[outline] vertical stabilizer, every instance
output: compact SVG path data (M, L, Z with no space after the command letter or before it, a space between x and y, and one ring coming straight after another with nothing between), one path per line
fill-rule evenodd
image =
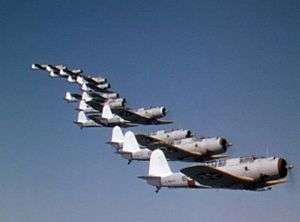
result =
M109 105L107 104L106 103L103 107L102 114L102 118L106 119L110 119L113 118L113 115Z
M127 152L135 152L140 150L140 147L133 132L131 131L129 131L125 133L124 142L122 151Z
M91 91L89 87L88 87L84 82L81 87L82 90L85 91Z
M82 95L82 100L86 101L87 102L91 101L92 99L90 95L86 92L83 92Z
M82 111L81 111L78 113L77 122L82 123L84 123L88 121L88 120L84 112Z
M71 94L70 92L66 92L65 95L64 99L69 102L71 102L75 99L74 98Z
M159 176L161 177L171 175L172 173L169 166L164 154L161 150L157 149L156 150L152 152L150 159L149 168L149 176Z
M84 100L80 100L79 106L78 109L84 111L88 109L89 107Z
M115 126L112 131L112 135L111 142L116 143L123 143L124 141L124 136L122 131L120 127L119 126Z
M75 82L75 78L74 80L73 78L70 74L67 79L68 82L73 83Z

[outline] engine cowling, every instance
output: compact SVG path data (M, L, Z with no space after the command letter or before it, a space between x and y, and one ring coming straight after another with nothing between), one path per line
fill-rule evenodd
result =
M145 116L152 119L156 119L164 117L166 115L167 111L165 107L153 107L151 108L142 108L137 110L137 114L138 113L143 116Z
M156 132L156 133L149 135L151 136L158 139L168 142L171 142L175 140L179 140L181 139L188 138L192 137L192 132L190 130L180 129L175 129L177 130L163 131L165 130L159 131Z
M112 108L120 108L125 106L126 104L126 99L122 98L119 98L115 99L110 99L107 101L110 107L110 108L114 109Z
M193 148L196 151L200 153L220 154L227 151L228 143L226 139L221 137L213 137L211 138L204 138L199 141L195 141L195 142L190 144Z

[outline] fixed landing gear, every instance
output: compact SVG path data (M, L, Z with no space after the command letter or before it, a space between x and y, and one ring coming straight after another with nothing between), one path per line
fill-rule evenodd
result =
M158 193L161 188L162 187L156 186L155 194L156 193Z

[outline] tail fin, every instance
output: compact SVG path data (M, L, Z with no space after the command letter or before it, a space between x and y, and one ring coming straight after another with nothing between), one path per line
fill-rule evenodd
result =
M75 82L75 78L74 80L73 78L70 74L67 79L68 82L73 83Z
M81 87L82 90L85 91L90 91L90 89L84 82Z
M79 74L76 79L76 82L81 85L85 84L84 83L84 81L83 76L82 78Z
M82 95L82 100L86 101L87 102L92 100L91 96L86 92L83 92Z
M112 131L112 135L111 142L116 143L123 143L124 141L124 136L122 131L120 127L119 126L115 126Z
M49 76L53 78L57 77L59 76L52 71L50 71Z
M125 133L124 142L122 151L127 152L132 152L139 151L140 149L140 147L133 132L131 131L129 131Z
M88 120L84 112L82 111L81 111L78 113L77 122L82 123L84 123L88 121Z
M87 110L88 107L89 109L89 107L84 100L80 100L79 106L78 109L82 111Z
M149 168L149 176L167 176L173 173L171 171L167 161L164 154L160 149L156 149L156 150L152 152L150 159Z
M75 99L74 98L71 94L70 92L66 92L65 95L64 99L69 102L71 102Z
M102 118L106 119L110 119L113 118L113 115L109 105L107 104L106 103L103 107L102 112Z

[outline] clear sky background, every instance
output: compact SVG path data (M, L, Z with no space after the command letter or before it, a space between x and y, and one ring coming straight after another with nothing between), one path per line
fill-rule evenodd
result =
M299 221L300 213L299 176L300 96L300 1L94 1L1 1L0 14L0 64L1 82L0 115L0 221L6 222L119 221L252 221ZM175 124L167 128L182 127L191 129L198 134L212 136L221 135L229 138L234 145L229 152L233 156L255 154L262 155L269 154L287 158L295 167L290 183L276 186L269 192L255 192L215 190L162 189L158 195L154 193L154 189L135 177L148 173L148 163L135 163L129 164L114 153L112 148L104 143L110 137L111 129L93 129L79 130L72 122L76 116L73 105L65 103L62 99L66 90L78 93L79 89L63 80L51 79L45 73L31 70L31 63L65 64L75 68L81 68L89 73L102 74L109 79L113 87L126 97L132 107L151 105L165 105L170 111L168 118L174 120ZM145 132L163 127L134 127L135 132ZM174 171L187 164L172 162L171 166Z

